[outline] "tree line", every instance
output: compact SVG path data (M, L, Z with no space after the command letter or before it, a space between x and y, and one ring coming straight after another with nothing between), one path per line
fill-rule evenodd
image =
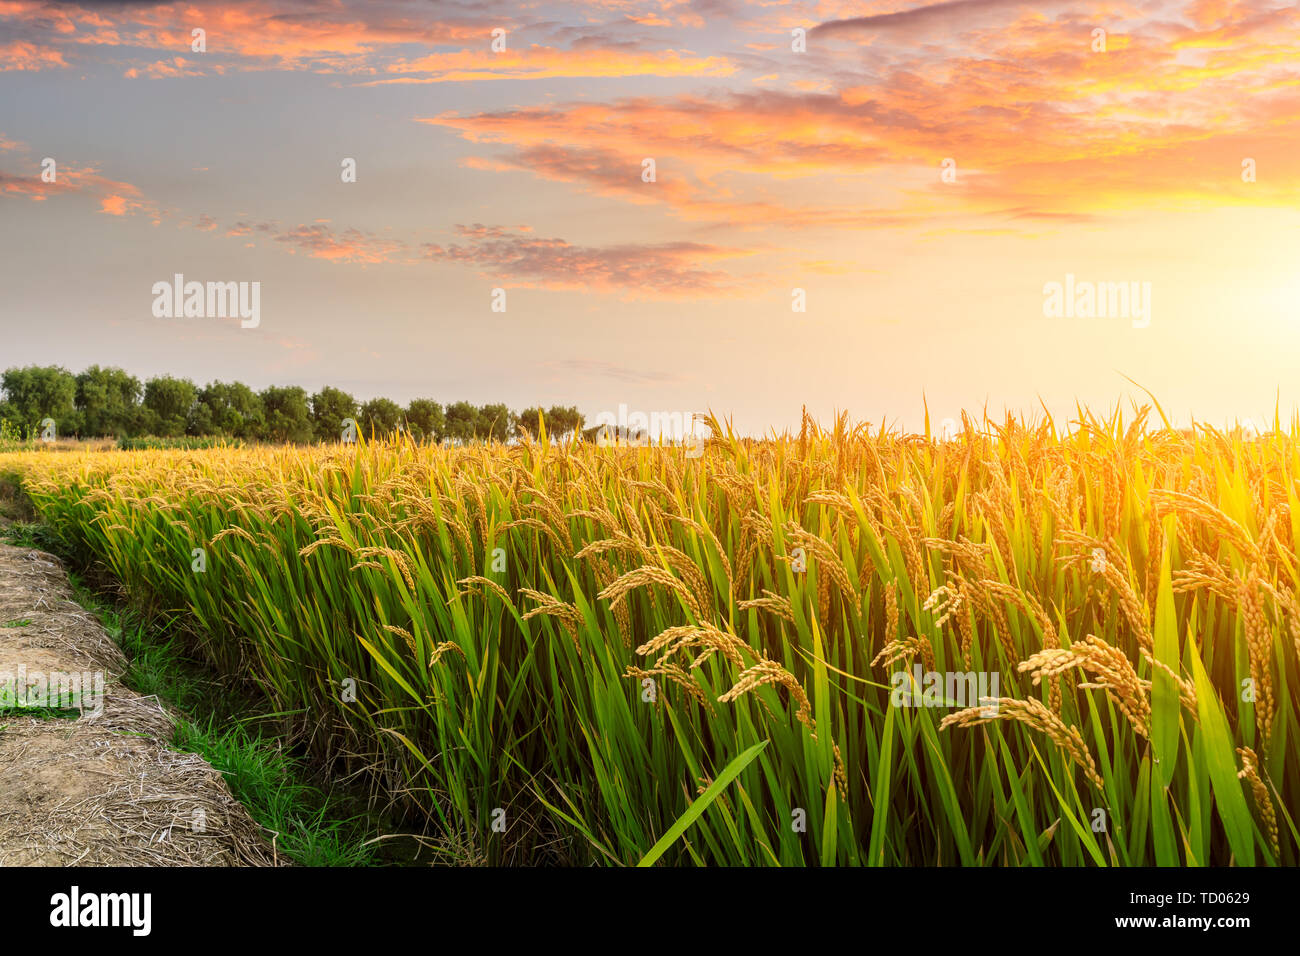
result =
M164 375L142 380L119 368L94 365L76 374L58 366L11 367L0 375L0 419L21 435L35 431L46 418L54 420L59 435L85 438L155 436L171 438L194 436L288 443L339 442L347 419L353 419L360 436L388 436L402 431L417 439L438 441L507 440L517 435L519 427L535 434L540 417L548 434L562 440L583 427L583 417L575 407L528 408L514 413L503 404L474 405L464 400L444 406L430 399L417 398L404 407L385 397L361 402L344 390L327 386L312 394L298 386L273 386L257 391L240 382L213 382L202 387L187 379Z

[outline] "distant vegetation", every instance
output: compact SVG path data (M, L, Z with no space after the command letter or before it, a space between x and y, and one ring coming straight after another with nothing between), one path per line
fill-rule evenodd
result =
M519 427L536 434L540 417L549 436L563 438L582 428L583 418L576 407L527 408L516 413L503 404L474 405L463 400L445 406L431 399L417 398L404 407L382 396L362 403L345 391L327 386L312 394L298 386L272 386L258 392L239 382L214 382L202 387L187 379L159 376L143 382L120 368L93 366L77 374L57 366L10 368L0 376L0 425L11 440L37 434L42 420L53 419L59 436L118 438L120 447L203 447L220 442L167 444L159 439L217 439L307 444L317 441L339 441L345 419L355 420L360 435L388 436L400 432L421 440L460 442L489 439L506 440L518 434Z
M244 443L242 439L233 439L220 436L187 436L175 437L143 436L129 437L123 436L117 440L116 447L121 450L148 450L171 449L196 450L224 447L241 447Z

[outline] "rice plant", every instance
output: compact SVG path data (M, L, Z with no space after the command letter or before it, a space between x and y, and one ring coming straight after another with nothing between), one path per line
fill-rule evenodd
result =
M365 772L377 794L422 822L445 862L701 865L1295 865L1299 862L1296 680L1300 637L1300 460L1296 421L1260 436L1150 424L1145 407L1130 418L1081 411L1068 434L1052 422L969 420L951 440L838 421L761 441L740 438L718 420L705 453L532 440L451 448L405 443L0 455L61 542L113 574L139 601L182 616L208 662L259 687L291 736L339 773ZM959 693L973 675L997 676L996 694Z

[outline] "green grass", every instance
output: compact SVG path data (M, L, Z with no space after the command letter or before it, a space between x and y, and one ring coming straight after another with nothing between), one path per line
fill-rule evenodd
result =
M54 553L58 545L57 539L45 524L28 522L16 522L0 530L0 540L15 547L30 548L47 551Z
M23 717L40 720L71 719L77 719L80 715L80 710L53 707L41 705L30 705L28 706L0 707L0 717Z
M373 833L374 816L355 808L356 799L327 792L305 781L301 762L285 753L274 741L238 725L222 730L210 719L205 722L183 719L178 724L174 747L200 755L225 776L234 796L240 801L259 824L276 834L276 848L302 866L364 866L379 863L376 849L365 842Z

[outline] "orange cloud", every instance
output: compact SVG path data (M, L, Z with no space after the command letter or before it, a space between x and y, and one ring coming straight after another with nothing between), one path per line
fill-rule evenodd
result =
M183 3L124 3L101 6L49 0L45 2L0 2L0 23L19 38L0 50L0 64L6 69L39 69L70 66L70 59L92 57L97 48L120 47L162 54L161 60L128 64L128 77L193 75L195 70L292 69L371 75L376 83L425 83L512 78L659 76L728 76L737 69L726 57L714 54L699 56L681 49L641 49L649 31L671 26L702 27L702 19L675 11L668 20L660 3L648 2L644 10L629 4L569 3L587 29L577 29L525 9L453 7L431 17L426 9L408 11L404 4L348 0L238 0L200 5ZM508 29L508 49L498 54L489 49L494 28ZM601 22L602 9L624 9L624 18ZM194 52L192 30L203 29L205 50ZM182 55L193 61L184 70L173 60ZM437 51L416 57L414 49Z
M187 61L185 57L177 56L167 60L161 60L142 68L130 68L124 72L124 76L128 78L147 77L153 79L204 76L204 71L196 69L192 61Z
M0 2L0 24L24 38L0 48L0 69L38 69L69 66L63 52L101 47L126 47L159 52L168 57L192 54L193 28L204 29L206 50L201 54L214 62L231 57L243 58L245 68L313 68L346 72L373 70L369 56L405 45L437 45L486 39L492 26L511 26L511 18L498 18L490 25L485 17L461 14L438 22L423 15L401 16L390 5L330 3L324 5L304 0L240 0L199 5L183 3L128 4L95 7L63 2ZM167 75L164 67L155 66L155 75Z
M98 198L101 212L116 216L132 215L141 211L159 221L161 213L156 204L146 199L139 188L129 183L113 180L100 175L97 167L81 166L68 162L56 161L52 169L54 180L48 183L44 177L45 165L29 158L31 172L24 174L16 174L0 170L0 196L24 196L34 201L44 201L54 196L83 194ZM27 154L31 151L25 143L0 138L0 150Z
M319 224L298 226L274 237L274 241L290 245L290 252L302 250L312 257L330 261L366 264L374 264L405 260L405 244L399 241L383 239L353 227L336 234L327 226Z
M558 238L536 238L530 225L457 224L453 231L465 241L446 245L429 241L414 247L401 240L383 238L353 227L337 231L321 223L284 229L272 222L254 223L240 220L223 233L232 238L261 238L286 246L290 252L341 264L383 264L414 265L421 262L441 262L477 268L485 277L517 286L562 290L580 289L617 292L630 299L669 299L743 295L745 291L728 272L704 267L704 263L750 255L748 250L698 242L624 243L601 246L580 246ZM198 227L213 232L217 225L209 216L201 215Z
M475 266L493 280L557 290L617 291L633 299L674 299L742 294L742 290L727 272L702 268L702 262L745 255L743 250L693 242L628 243L599 246L578 246L557 238L543 239L521 235L501 234L460 245L425 244L422 251L426 259Z
M101 211L110 215L118 216L122 216L127 213L129 206L129 202L125 197L117 195L110 195L101 199Z
M0 72L11 71L34 71L51 68L68 66L61 52L51 47L38 45L30 42L15 41L5 44L0 44Z
M1054 17L1002 0L955 0L861 19L875 30L887 25L925 39L941 29L940 8L976 11L996 21L965 27L942 56L930 45L884 49L868 74L829 54L807 61L825 65L825 76L791 80L792 91L758 90L532 106L473 113L449 112L417 121L457 131L467 142L506 149L464 161L480 169L517 170L637 204L665 203L681 218L736 224L855 226L904 218L933 225L936 218L994 213L1010 220L1073 221L1135 205L1153 206L1192 195L1217 201L1238 185L1242 158L1267 155L1274 178L1231 200L1271 205L1294 197L1298 189L1293 130L1300 122L1292 46L1274 39L1300 31L1297 7L1200 9L1210 26L1199 29L1171 19L1113 23L1104 53L1092 50L1092 15L1067 10ZM633 174L645 156L655 157L661 174L655 186L643 186ZM938 167L948 157L956 161L957 182L942 183ZM1196 50L1226 30L1233 41Z
M550 48L534 45L525 50L508 49L494 54L485 44L482 49L434 54L414 60L402 60L387 67L387 72L401 74L422 74L375 80L360 85L368 86L398 83L464 82L477 80L534 79L570 77L689 76L724 77L736 72L736 66L721 56L696 57L673 50L651 52L593 48L576 50Z

